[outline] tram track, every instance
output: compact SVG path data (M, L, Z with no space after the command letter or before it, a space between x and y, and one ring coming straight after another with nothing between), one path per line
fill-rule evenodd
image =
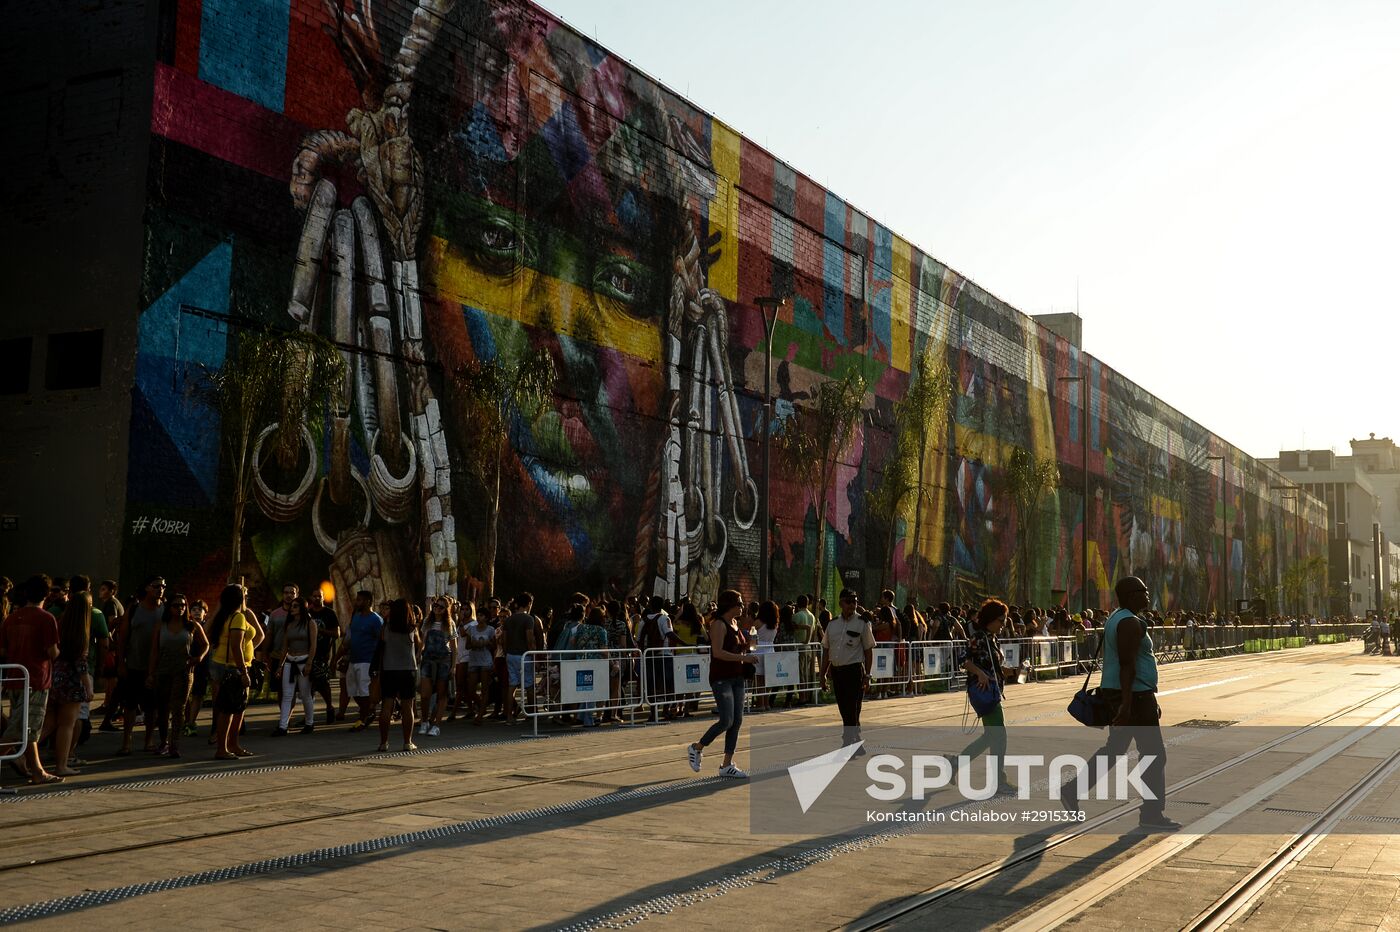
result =
M1072 829L1057 833L996 862L987 863L905 899L845 927L856 932L887 928L898 921L907 919L936 905L961 895L1017 866L1042 857L1046 853L1093 832L1137 810L1136 802L1114 808ZM1366 706L1400 692L1398 684L1354 703L1169 786L1167 792L1169 796L1230 770ZM1021 932L1054 928L1126 884L1143 871L1125 870L1121 864L1109 870L1121 870L1121 874L1112 880L1112 889L1105 889L1080 909L1080 901L1090 895L1081 890L1059 899L1052 906L1036 910L1010 927ZM1157 843L1153 863L1161 863L1163 854L1176 836L1169 836L1168 840ZM1400 716L1400 703L1392 706L1380 717L1387 722Z
M1244 918L1284 874L1302 863L1309 853L1369 795L1389 778L1400 771L1400 749L1396 750L1330 805L1302 830L1290 838L1278 849L1184 927L1184 932L1214 932L1232 926L1236 920Z

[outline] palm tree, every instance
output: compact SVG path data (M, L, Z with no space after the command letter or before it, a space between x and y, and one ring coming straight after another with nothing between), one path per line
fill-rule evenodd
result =
M919 358L908 393L895 409L902 443L906 432L911 435L916 466L913 487L918 493L915 503L913 541L906 550L913 562L912 589L918 594L922 566L921 549L924 506L930 495L931 486L926 480L930 450L930 440L944 433L954 393L953 379L943 359L935 353L932 340Z
M273 456L284 470L295 466L303 425L313 429L320 423L324 400L341 392L346 376L346 365L339 351L325 338L303 331L242 330L234 341L234 351L218 370L204 370L202 379L192 386L194 393L221 414L223 444L234 476L230 556L230 579L239 576L246 507L253 490L255 438L265 425L275 420L278 426L272 437Z
M504 360L499 356L489 361L464 365L453 374L455 394L466 413L470 434L475 439L468 453L469 461L486 489L487 519L485 550L483 557L483 590L487 597L493 596L504 454L516 417L528 424L537 419L553 396L557 375L553 359L546 349L522 350L516 358Z
M826 513L831 485L839 458L849 451L862 412L867 382L857 369L851 368L842 377L821 383L816 392L816 403L812 406L798 409L787 421L777 438L779 455L787 470L811 495L816 511L817 537L813 590L820 598L826 594L822 584L826 545Z
M1060 481L1058 464L1052 459L1037 460L1028 450L1016 448L1008 459L1002 479L1017 518L1017 535L1016 590L1021 602L1030 602L1032 597L1031 586L1032 569L1041 518L1041 501L1045 494L1058 488Z

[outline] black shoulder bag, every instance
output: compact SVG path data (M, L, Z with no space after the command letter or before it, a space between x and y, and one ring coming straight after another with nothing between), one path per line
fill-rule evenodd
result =
M1068 707L1069 714L1077 721L1086 726L1097 728L1103 728L1111 723L1114 715L1109 702L1103 697L1101 687L1089 688L1089 681L1094 671L1092 661L1081 689L1076 693ZM1097 661L1103 649L1104 640L1107 634L1106 630L1100 633L1098 649L1092 660Z

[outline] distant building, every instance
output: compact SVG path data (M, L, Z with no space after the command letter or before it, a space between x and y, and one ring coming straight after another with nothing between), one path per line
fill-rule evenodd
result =
M1390 600L1400 599L1400 505L1400 449L1391 438L1377 438L1373 432L1366 440L1351 440L1352 456L1339 456L1330 450L1283 450L1277 459L1262 461L1321 500L1327 508L1331 591L1329 602L1332 612L1358 614L1377 608L1375 590L1376 555L1374 526L1379 524L1381 591Z

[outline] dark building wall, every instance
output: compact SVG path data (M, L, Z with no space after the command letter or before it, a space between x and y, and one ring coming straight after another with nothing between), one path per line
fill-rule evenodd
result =
M0 511L13 517L18 527L0 533L0 571L13 575L35 571L117 573L126 483L129 394L136 354L136 310L142 266L142 212L145 199L145 159L149 146L151 80L156 54L157 8L141 0L9 4L0 59L7 119L0 185L0 252L5 258L1 284L0 340L29 340L29 377L15 374L15 356L7 355L10 392L0 395ZM67 339L61 335L90 331L102 333ZM6 344L21 357L22 343Z

